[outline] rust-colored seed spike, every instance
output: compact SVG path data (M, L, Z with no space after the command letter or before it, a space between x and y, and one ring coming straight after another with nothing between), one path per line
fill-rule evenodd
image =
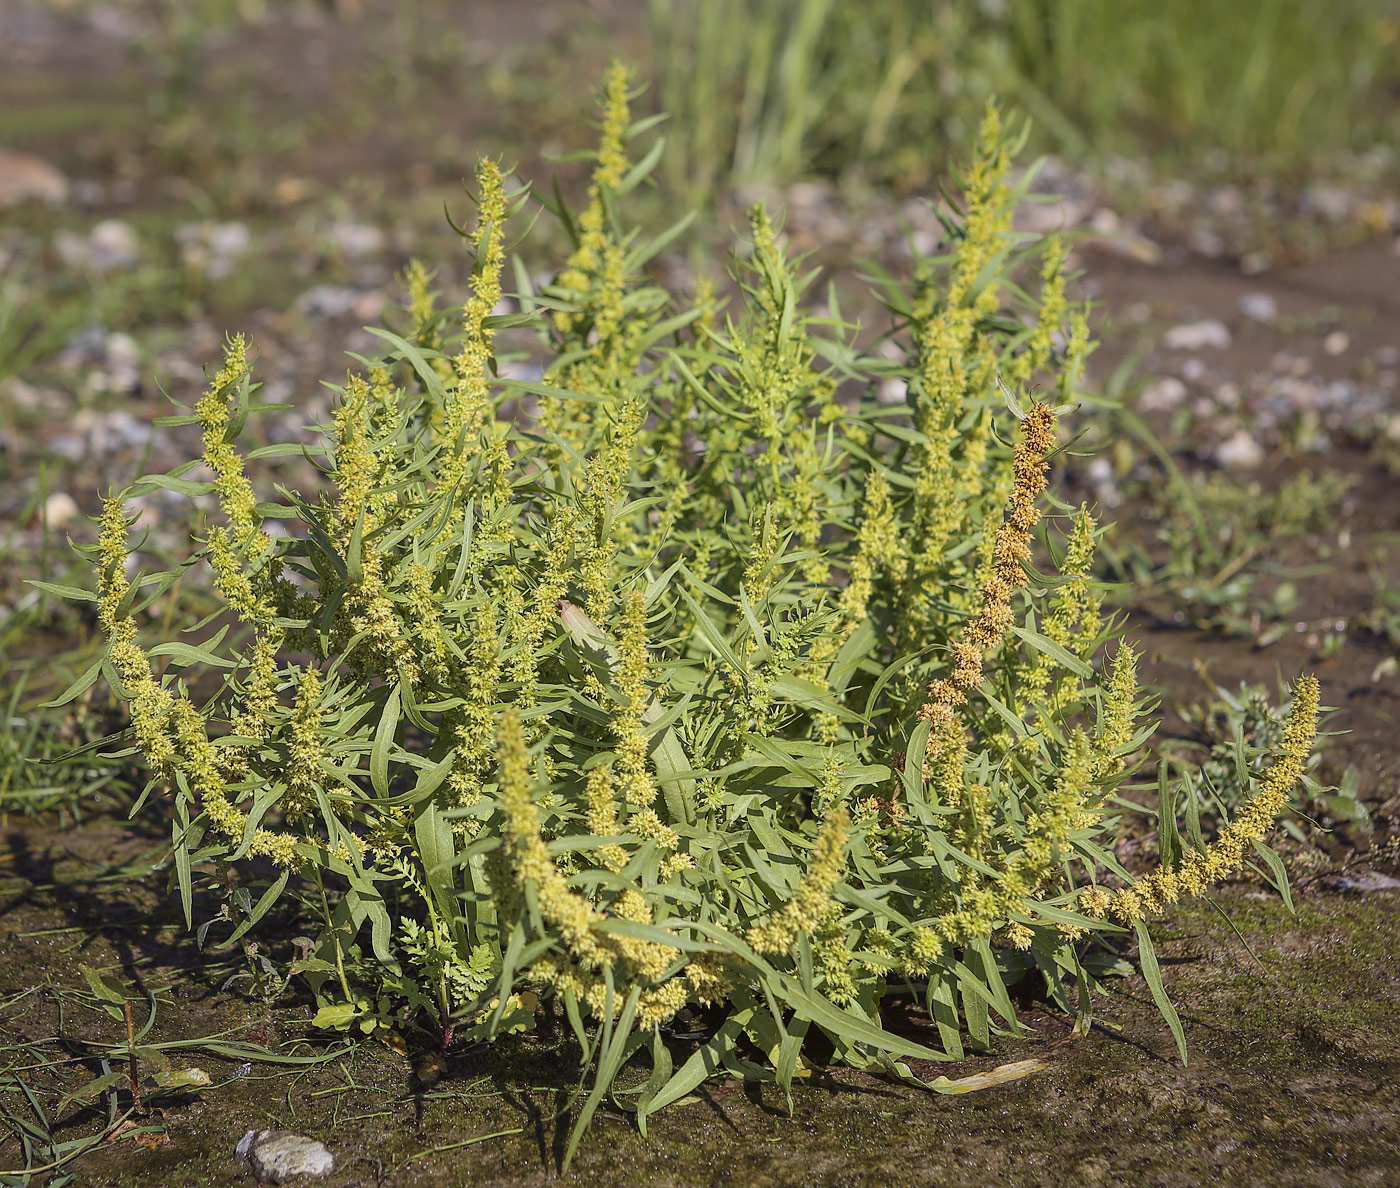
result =
M1046 486L1047 458L1054 446L1056 417L1048 405L1036 403L1025 418L1021 439L1016 446L1013 461L1014 485L995 539L990 573L984 579L981 590L981 604L977 614L965 624L961 637L951 647L953 666L947 677L932 680L919 716L934 726L929 745L936 750L941 732L956 717L956 707L966 702L967 692L981 682L984 651L1000 641L1014 621L1009 599L1025 578L1024 563L1030 556L1030 535L1041 514L1036 502Z

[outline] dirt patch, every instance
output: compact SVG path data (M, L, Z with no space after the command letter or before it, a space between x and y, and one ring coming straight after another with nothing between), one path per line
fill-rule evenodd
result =
M653 1119L648 1140L619 1115L603 1113L562 1184L815 1185L1126 1183L1174 1187L1208 1182L1328 1185L1385 1184L1400 1167L1400 978L1394 964L1395 895L1305 894L1294 917L1256 886L1240 885L1224 890L1219 902L1241 932L1238 938L1209 907L1194 906L1160 928L1159 956L1191 1045L1184 1069L1140 979L1126 976L1098 1004L1098 1025L1079 1042L1069 1038L1070 1021L1030 1004L1024 1036L998 1038L995 1052L954 1071L973 1072L1009 1060L1045 1055L1050 1067L1020 1083L954 1098L843 1070L798 1083L792 1114L774 1091L718 1080ZM285 1128L317 1136L338 1155L330 1185L526 1185L553 1182L568 1119L561 1111L577 1078L570 1049L544 1035L451 1054L443 1078L424 1088L405 1059L367 1042L329 1063L287 1070L235 1063L192 1048L179 1056L211 1073L217 1087L164 1102L156 1122L170 1143L150 1151L124 1141L82 1159L82 1182L97 1185L218 1185L250 1182L231 1159L234 1145L246 1128ZM77 962L103 964L120 956L117 939L81 923L71 935L19 936L78 916L58 904L5 914L12 929L0 944L6 995L41 978L53 988L78 982ZM270 1011L213 988L187 966L179 990L162 995L157 1036L166 1042L215 1033L274 1047L305 1029L305 1011L280 1005ZM7 1043L24 1036L37 1044L60 1031L74 1060L64 1080L86 1076L80 1052L118 1040L103 1017L71 1007L60 1022L60 997L50 989L4 1020ZM147 970L151 987L173 974L169 955L192 956L187 944L127 955L125 971ZM92 1131L94 1112L78 1110L64 1118L64 1132ZM922 1076L944 1069L915 1063Z

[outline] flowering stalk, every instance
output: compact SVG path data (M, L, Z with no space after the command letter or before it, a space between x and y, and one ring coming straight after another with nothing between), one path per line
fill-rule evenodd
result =
M1022 425L1022 436L1015 449L1013 468L1015 482L1001 524L997 530L989 575L982 581L979 611L963 625L960 637L951 647L953 666L949 676L932 681L918 717L933 724L931 739L939 737L943 728L957 717L957 708L966 702L967 694L982 680L983 652L1001 642L1014 620L1009 599L1025 578L1024 563L1029 560L1031 532L1042 515L1035 503L1045 487L1048 468L1046 459L1054 447L1055 415L1048 406L1038 403L1031 408Z
M1320 692L1316 677L1301 677L1294 686L1291 709L1277 757L1258 789L1239 813L1205 849L1190 852L1175 868L1162 868L1113 893L1097 886L1084 889L1079 896L1079 909L1091 916L1129 924L1161 911L1181 898L1202 895L1209 886L1237 872L1254 843L1262 841L1274 824L1303 774L1315 737Z
M466 501L465 481L475 460L475 446L490 407L494 330L485 323L502 297L501 277L505 259L505 227L508 211L504 186L505 176L498 163L484 159L477 165L478 219L467 240L476 260L472 275L472 294L463 308L463 342L454 361L456 380L448 389L442 436L445 448L438 481L444 490L456 489L458 503Z

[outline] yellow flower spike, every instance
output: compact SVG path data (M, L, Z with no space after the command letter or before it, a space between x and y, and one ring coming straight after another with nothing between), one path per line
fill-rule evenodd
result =
M466 671L458 676L464 703L449 715L456 742L456 757L447 784L457 806L465 807L473 803L480 792L482 775L488 768L497 728L494 714L501 672L499 651L500 639L495 606L488 600L478 609Z
M573 544L577 559L579 585L587 596L586 610L595 621L602 622L607 618L613 595L614 563L622 539L620 523L610 523L613 510L632 471L634 456L646 416L646 405L641 398L631 398L618 409L603 446L588 463L579 519Z
M921 926L914 929L911 941L901 950L899 959L901 967L916 975L923 975L929 973L942 957L945 951L945 945L943 940L933 927Z
M926 439L913 454L913 510L908 586L899 609L901 636L914 640L927 630L929 617L925 602L945 562L945 553L965 523L970 504L988 488L984 468L990 435L990 419L985 415L975 421L970 432L959 432L967 397L991 389L1000 362L992 341L979 326L1000 306L1000 280L982 276L990 262L1002 252L1011 223L1012 201L1006 182L1008 162L998 111L990 103L979 136L979 148L965 185L966 210L946 294L937 287L935 270L926 262L920 262L911 319L918 374L912 387L915 426ZM979 292L972 292L979 279L985 281Z
M298 840L294 835L261 829L255 832L249 848L249 857L265 856L277 866L295 872L304 869L305 862L296 851Z
M322 686L319 672L313 667L307 667L300 673L290 731L288 768L286 772L288 791L283 803L286 811L294 817L311 811L315 805L315 789L321 782L321 762L325 754L321 731L321 715L320 702Z
M696 1000L704 1006L722 1002L735 987L742 983L742 974L725 963L719 955L704 954L685 967L684 978Z
M215 490L235 545L242 546L248 542L257 528L256 497L244 473L243 461L227 437L230 415L229 399L237 396L238 390L249 374L246 339L240 333L227 342L223 366L194 410L202 429L204 462L215 472Z
M607 917L582 896L569 888L542 839L540 816L532 795L527 745L518 715L512 709L501 718L498 740L500 806L505 819L505 848L517 886L533 885L541 916L555 929L571 958L585 969L596 969L624 961L643 978L653 978L675 960L678 951L669 946L610 935L594 928Z
M1061 403L1069 403L1077 400L1077 385L1087 359L1096 347L1090 336L1087 316L1082 309L1074 312L1070 318L1070 329L1065 352L1065 361L1059 377L1058 393Z
M1030 928L1020 923L1013 923L1006 929L1006 940L1013 948L1023 951L1029 949L1035 935Z
M649 1030L669 1021L688 1001L689 994L687 984L679 978L673 978L655 989L646 991L640 996L635 1015L635 1026L641 1030Z
M581 311L558 311L554 316L555 324L563 334L574 334L591 319L605 353L623 326L622 300L625 275L622 245L614 243L608 231L605 196L618 187L627 173L626 134L630 123L629 72L624 64L615 60L605 83L603 128L586 207L577 220L578 242L558 280L560 286L580 295Z
M586 783L587 821L589 832L596 837L615 836L622 832L618 816L615 787L609 769L600 765L590 772ZM627 854L621 845L613 843L594 851L598 861L603 867L615 872L620 870L627 864Z
M291 592L281 578L280 564L267 558L273 544L260 528L257 497L245 473L243 459L227 436L233 404L250 374L246 338L238 334L227 341L223 366L194 409L201 427L204 461L215 474L214 487L227 526L212 526L208 536L209 558L216 588L241 620L266 627L278 616L281 604ZM252 575L245 573L238 554L247 554L257 567Z
M415 635L415 659L423 674L440 683L445 683L449 680L451 654L441 612L442 601L434 588L434 575L427 567L417 562L409 562L400 570L407 595L403 603L404 622L411 625Z
M833 904L832 893L842 874L845 864L845 849L851 830L849 814L843 805L837 804L829 811L814 841L809 864L791 898L765 919L749 928L745 939L758 952L768 954L784 954L790 951L801 933L815 934Z
M485 325L502 296L501 278L505 259L505 225L508 213L504 173L496 162L484 158L477 164L478 219L467 241L477 256L471 279L472 294L463 308L464 339L454 363L455 379L447 388L447 401L442 423L443 451L438 480L442 490L456 489L458 503L466 502L466 478L475 464L476 445L491 406L495 330Z
M821 978L823 994L834 1003L844 1006L856 1000L858 993L855 964L846 943L841 907L833 902L812 938L813 969Z
M363 518L368 520L363 531L372 530L375 525L370 498L378 482L380 468L370 443L371 388L363 377L351 376L346 384L342 398L332 413L332 427L337 495L334 515L339 543L345 549Z
M408 291L408 311L413 323L413 337L418 343L431 349L437 349L439 344L432 328L432 323L436 313L436 295L431 290L433 274L421 259L415 258L410 261L404 276L405 285Z
M1109 684L1103 704L1095 740L1096 762L1096 778L1101 778L1122 764L1121 753L1131 740L1136 709L1137 685L1137 655L1126 642L1120 642L1119 648L1113 659Z
M622 700L613 708L611 726L616 742L619 793L626 804L639 809L652 805L656 801L657 789L655 779L649 768L647 739L643 727L643 716L650 701L651 693L646 681L650 667L647 645L645 604L641 591L633 590L623 596L621 628L618 639L619 661L613 674L617 692Z
M359 534L360 579L347 591L344 628L363 635L368 646L355 657L354 668L359 676L371 671L395 683L402 672L414 684L420 679L420 668L391 599L387 595L384 561L372 537L380 522L380 511L376 506L381 467L371 443L373 388L360 376L349 378L341 402L332 415L336 483L339 491L333 514L340 548L348 556Z
M1068 312L1065 288L1064 266L1068 256L1068 247L1063 239L1057 236L1050 238L1042 271L1042 284L1035 327L1024 349L1004 365L1004 377L1014 386L1023 387L1029 384L1037 371L1047 366L1053 357L1055 336L1061 332Z
M1085 508L1076 517L1060 571L1065 582L1056 589L1038 625L1039 633L1087 662L1091 646L1098 640L1102 627L1099 598L1089 589L1089 576L1096 547L1094 519ZM1060 668L1055 660L1045 652L1037 650L1016 666L1015 688L1018 694L1011 708L1023 719L1029 713L1032 703L1045 700L1043 711L1055 716L1064 710L1079 680ZM1009 728L999 732L992 744L1004 752L1012 746L1014 739Z
M847 634L865 618L877 574L883 571L889 572L894 583L902 582L904 561L899 529L891 499L890 484L881 470L872 469L867 478L862 510L862 521L856 536L857 552L849 571L847 585L842 589L839 605Z
M1001 250L1004 235L1011 228L1012 202L1006 180L1010 160L1003 141L1000 113L994 103L989 102L979 131L977 155L965 183L967 211L949 290L949 305L963 305L988 262ZM972 310L981 319L995 312L999 301L999 287L994 280L975 295Z
M265 737L267 721L278 704L275 685L277 674L277 656L283 640L283 632L275 630L256 637L253 647L249 678L245 695L245 708L258 724L261 732L254 737Z
M1315 738L1320 692L1316 677L1301 677L1294 686L1292 708L1274 762L1259 787L1237 815L1205 849L1190 852L1175 869L1162 868L1111 894L1096 886L1079 892L1079 907L1085 914L1130 923L1161 910L1162 906L1188 896L1198 896L1215 883L1239 870L1252 846L1265 838L1286 805L1303 772Z
M109 659L128 694L134 733L151 767L170 779L181 773L218 831L233 839L241 838L245 816L229 802L220 757L208 737L202 717L186 699L177 699L154 677L148 657L138 643L136 625L122 607L132 587L125 573L127 521L120 498L104 499L98 545L100 568L98 587L99 622L109 640Z

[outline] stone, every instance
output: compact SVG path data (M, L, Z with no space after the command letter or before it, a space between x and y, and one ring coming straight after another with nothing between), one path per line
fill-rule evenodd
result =
M56 204L66 200L70 189L68 179L51 164L33 155L0 149L0 207L11 207L32 201Z
M43 514L44 523L51 529L65 526L80 517L81 511L73 497L66 492L58 491L49 495L45 502Z
M1112 464L1108 459L1100 457L1090 461L1087 470L1087 478L1094 491L1095 497L1104 507L1116 507L1122 502Z
M373 225L342 221L331 225L327 230L326 239L337 251L353 259L360 259L377 254L384 249L387 237L382 229Z
M1184 402L1188 394L1188 389L1181 379L1173 376L1165 376L1152 381L1144 390L1139 400L1139 407L1145 412L1166 412L1175 409Z
M96 224L85 237L66 230L55 234L54 246L63 264L76 269L89 269L105 272L129 266L136 261L139 251L139 241L135 231L128 223L117 219L107 219Z
M1335 884L1339 890L1357 893L1386 892L1400 890L1400 880L1378 871L1366 871L1356 875L1345 875L1337 878Z
M1165 348L1172 350L1195 351L1205 349L1223 349L1229 347L1232 340L1230 332L1224 323L1215 318L1177 325L1166 332L1163 340Z
M1326 335L1323 344L1323 348L1326 354L1333 357L1339 356L1347 351L1350 345L1350 339L1345 331L1337 330Z
M895 378L887 378L880 381L876 394L876 399L881 405L888 406L898 405L906 403L908 398L908 386L907 381Z
M249 1164L260 1183L281 1184L298 1178L319 1179L330 1173L334 1167L334 1155L319 1141L292 1132L279 1130L249 1130L238 1143L235 1154L238 1159Z
M1089 220L1089 227L1094 233L1090 241L1093 245L1118 257L1147 265L1154 265L1162 263L1163 255L1161 247L1154 241L1124 225L1119 215L1109 207L1098 209Z
M234 221L190 223L176 228L175 237L187 266L214 279L223 279L232 273L237 258L247 251L251 243L251 234L246 224Z
M382 292L375 290L364 290L329 284L319 284L307 290L298 297L294 305L297 311L310 317L322 320L330 320L351 316L363 322L375 318L382 308L385 298Z
M1192 250L1207 258L1216 259L1223 255L1226 249L1226 242L1223 236L1212 227L1198 224L1190 229L1187 236L1188 244Z
M1264 450L1252 433L1242 427L1218 446L1214 453L1216 462L1226 470L1243 471L1257 469L1264 460Z
M1251 292L1242 296L1239 301L1240 312L1246 317L1265 324L1274 322L1278 315L1278 305L1273 295L1266 292Z

